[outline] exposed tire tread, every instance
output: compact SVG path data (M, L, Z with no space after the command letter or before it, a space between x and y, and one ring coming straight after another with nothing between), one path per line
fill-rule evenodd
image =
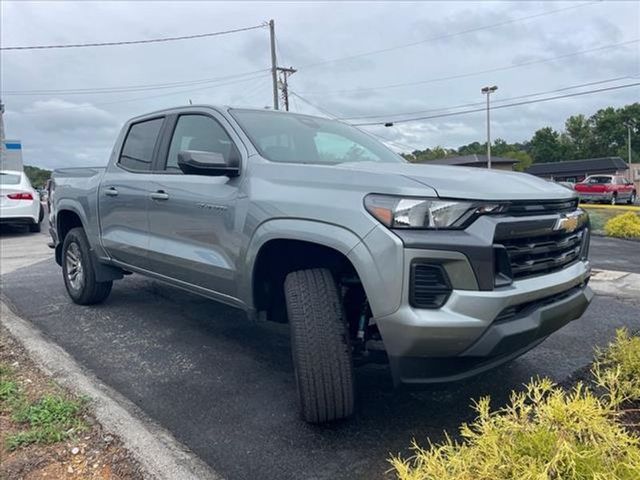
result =
M96 281L93 259L90 250L90 246L83 229L79 227L70 230L65 237L63 244L63 253L62 264L63 276L68 294L74 302L81 305L91 305L103 302L110 294L113 281L101 282ZM70 287L67 278L66 264L65 257L68 247L72 242L76 242L79 246L85 273L85 284L83 289L79 293Z
M347 326L335 281L330 271L326 269L310 269L290 273L285 280L285 294L289 319L291 327L292 349L302 415L305 420L311 423L321 423L346 418L354 412L354 392L353 367Z

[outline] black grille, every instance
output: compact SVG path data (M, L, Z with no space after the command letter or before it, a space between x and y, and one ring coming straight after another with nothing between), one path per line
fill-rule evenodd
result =
M545 274L560 270L579 259L581 255L583 240L587 234L587 229L583 229L570 233L561 233L521 238L501 239L500 243L506 248L511 270L511 277L515 280L537 275Z
M508 205L505 212L513 216L526 216L557 213L565 213L575 211L578 204L578 199L572 199L568 200L538 201L523 201L513 202Z
M411 305L418 308L440 308L447 300L452 290L446 273L441 265L413 263L411 267L410 300Z

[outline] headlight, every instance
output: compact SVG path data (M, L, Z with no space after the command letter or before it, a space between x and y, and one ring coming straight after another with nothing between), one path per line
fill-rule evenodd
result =
M487 213L497 213L503 210L504 204L429 198L407 197L400 197L376 194L370 194L365 197L364 203L367 211L383 224L390 228L417 229L459 229L464 228L478 216Z

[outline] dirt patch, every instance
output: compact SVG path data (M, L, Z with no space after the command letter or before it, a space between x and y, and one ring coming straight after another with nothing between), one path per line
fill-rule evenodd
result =
M14 413L5 402L0 404L0 479L5 480L57 479L77 480L94 479L135 480L144 478L141 468L117 437L105 431L90 413L91 402L89 398L79 417L83 427L70 432L68 438L53 444L32 443L12 450L8 444L8 439L28 428L22 423L15 420ZM35 402L47 395L57 395L63 398L79 400L75 395L57 385L51 379L35 366L19 343L11 337L6 329L0 326L0 364L11 371L11 379L17 386L25 402Z

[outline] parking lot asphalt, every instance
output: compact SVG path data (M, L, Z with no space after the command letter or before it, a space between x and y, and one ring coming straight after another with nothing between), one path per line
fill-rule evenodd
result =
M624 271L634 273L640 273L640 242L636 241L618 239L600 236L592 236L589 256L594 268L606 270L611 270Z
M104 305L86 308L72 304L65 293L59 266L51 258L2 275L2 294L19 314L30 321L96 376L139 406L144 412L175 435L223 477L230 479L324 479L381 477L388 468L388 455L406 451L413 437L422 443L442 439L444 429L453 434L460 422L472 420L471 399L490 394L496 406L505 401L509 393L536 375L547 376L560 383L591 362L594 346L606 344L620 325L639 329L640 301L598 296L583 318L565 327L531 352L506 366L463 382L428 387L418 391L393 389L387 367L370 365L357 370L358 412L352 420L327 426L311 426L298 419L287 325L249 322L236 310L135 275L114 284L113 293ZM592 247L595 261L599 247L597 240Z

